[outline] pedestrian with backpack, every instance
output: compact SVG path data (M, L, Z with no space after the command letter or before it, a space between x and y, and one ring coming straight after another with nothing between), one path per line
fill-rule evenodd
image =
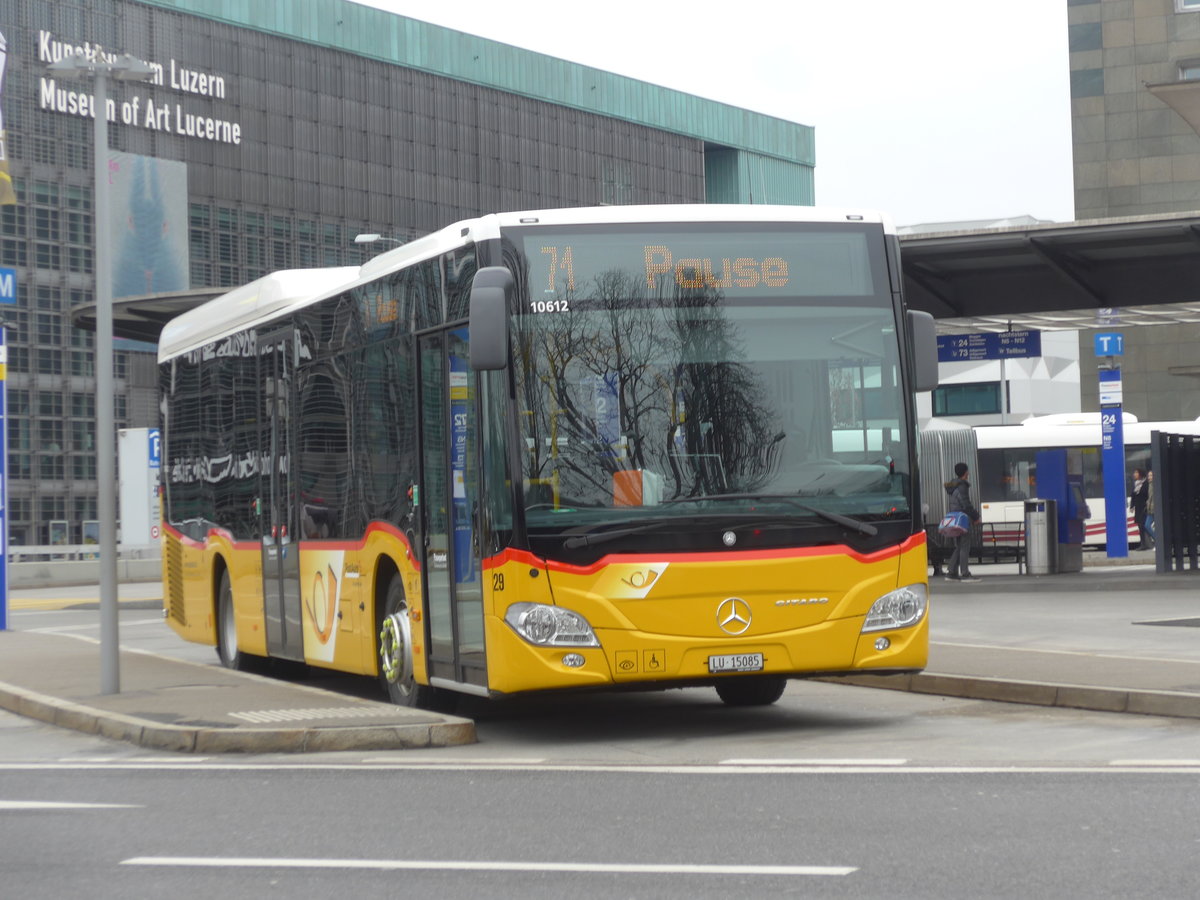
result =
M943 484L948 495L947 513L962 513L967 519L965 530L954 538L954 549L947 564L946 580L959 581L978 582L969 569L969 554L972 536L971 525L979 522L980 516L970 497L969 469L965 462L958 462L954 468L955 478Z

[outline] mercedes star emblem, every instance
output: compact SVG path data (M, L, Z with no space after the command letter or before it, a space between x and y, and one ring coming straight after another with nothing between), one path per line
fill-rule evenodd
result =
M752 616L749 605L742 598L731 597L721 602L717 611L717 623L722 630L731 635L740 635L750 627Z

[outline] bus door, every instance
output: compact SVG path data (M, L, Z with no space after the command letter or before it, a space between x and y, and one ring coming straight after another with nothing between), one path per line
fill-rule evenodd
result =
M259 510L262 541L262 558L264 609L267 648L269 655L303 661L303 650L298 549L298 510L291 474L295 462L292 411L295 344L292 327L261 332L258 338L260 382L263 386L264 413L259 430L259 451L261 460Z
M424 584L427 660L431 677L486 687L478 501L479 445L473 373L468 366L468 329L464 326L422 336L419 340L420 369L421 475L420 501L423 512L422 570Z

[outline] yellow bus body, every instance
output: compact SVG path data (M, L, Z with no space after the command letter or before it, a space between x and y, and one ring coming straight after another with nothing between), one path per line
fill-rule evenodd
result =
M489 685L494 692L510 693L537 689L711 681L708 657L721 654L764 653L764 674L794 674L923 669L928 657L928 616L908 628L860 634L865 617L875 600L900 586L927 582L924 535L917 535L903 546L864 558L843 547L742 554L700 554L608 557L585 569L542 563L524 554L513 554L493 571L504 573L505 593L493 592L493 608L486 621ZM502 617L511 602L539 597L506 596L522 582L548 586L555 604L581 614L593 626L600 648L536 647L518 636ZM721 630L717 614L721 602L739 597L752 612L747 630L736 636ZM584 657L583 666L564 666L563 657L574 652ZM880 637L889 638L887 650L874 649Z
M862 634L864 618L876 599L901 586L927 583L925 536L918 533L899 546L862 556L843 546L753 552L607 556L587 568L548 562L523 551L507 551L485 562L483 573L483 610L489 692L504 694L541 690L712 682L710 655L763 653L763 674L793 675L920 670L928 659L928 612L913 626ZM376 621L384 573L398 572L403 580L413 625L414 671L418 683L428 683L424 639L421 573L401 532L388 526L373 526L361 542L299 543L304 659L307 664L370 676L378 673ZM230 571L239 649L258 656L267 656L261 547L249 542L236 543L215 529L204 543L187 539L167 525L164 576L167 622L183 639L216 645L215 602L221 568ZM600 647L535 646L522 638L503 620L509 606L517 602L552 603L580 614L592 625ZM722 629L718 609L734 597L750 612L744 631L733 635Z
M400 574L414 621L421 619L420 571L413 561L407 542L395 528L373 525L361 542L299 542L299 576L304 655L305 664L356 674L376 675L376 606L381 565ZM213 529L204 543L189 539L165 524L164 599L168 625L186 640L215 646L217 642L216 601L221 570L229 571L239 651L257 656L268 656L261 545L250 542L233 542L226 533ZM414 628L417 680L426 681L422 630Z

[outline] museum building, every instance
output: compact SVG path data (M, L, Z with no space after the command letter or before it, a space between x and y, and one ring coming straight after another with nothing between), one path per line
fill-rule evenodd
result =
M97 510L93 333L73 323L72 313L93 304L95 216L111 233L114 301L160 296L167 310L174 299L217 294L279 269L356 265L383 248L476 215L505 210L634 203L813 203L814 132L809 127L341 0L250 4L240 0L0 0L2 145L13 194L0 211L0 287L0 315L7 329L9 528L11 544L80 543ZM112 61L126 53L150 65L144 81L108 81L109 210L93 206L93 83L66 77L50 65L76 55ZM115 358L115 422L118 429L157 425L154 344L117 340ZM382 244L355 244L356 234L382 234Z

